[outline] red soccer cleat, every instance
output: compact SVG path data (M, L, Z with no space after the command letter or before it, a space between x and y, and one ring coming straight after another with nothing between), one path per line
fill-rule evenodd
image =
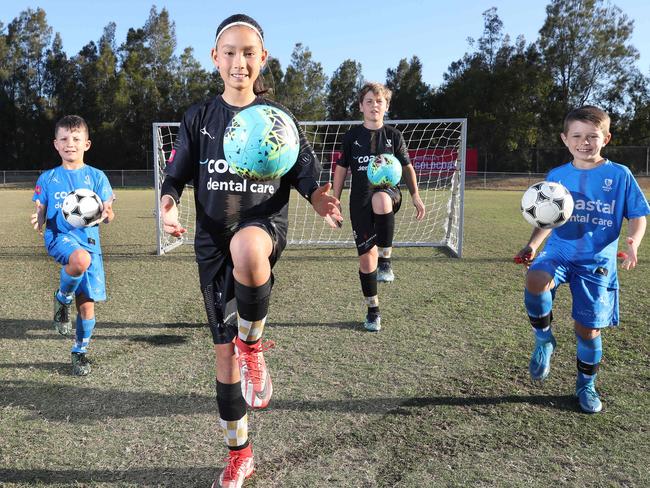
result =
M263 344L259 341L253 345L249 345L237 338L235 342L235 352L238 363L240 369L242 394L247 404L254 409L262 409L268 406L273 391L271 379L264 359L263 352L275 346L272 340Z
M250 477L254 472L254 459L250 443L246 448L239 450L231 450L227 459L228 464L221 473L218 479L212 484L212 488L240 488L246 479Z

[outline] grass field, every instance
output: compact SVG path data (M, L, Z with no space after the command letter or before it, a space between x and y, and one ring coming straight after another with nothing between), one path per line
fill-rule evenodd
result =
M649 486L650 414L650 300L650 237L643 243L639 267L631 272L620 272L622 326L604 333L604 357L598 382L605 410L594 417L580 413L573 397L575 370L575 338L571 327L569 289L560 289L555 306L557 350L551 375L542 387L530 384L526 369L533 342L522 301L523 270L510 261L531 231L518 213L519 192L469 191L466 195L464 258L451 259L431 249L398 249L394 252L395 284L379 286L384 328L378 335L364 332L360 322L364 316L354 249L288 249L278 264L266 336L277 344L266 356L276 389L269 409L250 414L251 436L256 453L257 472L245 487ZM119 191L115 222L102 229L109 300L97 307L98 324L91 348L94 372L84 379L70 376L70 343L51 329L51 296L58 283L58 267L46 255L40 238L29 228L30 191L5 190L0 195L0 317L0 485L5 487L54 486L136 487L141 486L208 487L223 465L226 453L217 425L212 349L191 249L179 249L164 257L154 256L153 192Z

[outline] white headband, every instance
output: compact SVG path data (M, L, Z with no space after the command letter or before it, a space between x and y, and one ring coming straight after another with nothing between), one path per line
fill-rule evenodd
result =
M244 26L248 27L253 30L257 34L261 41L264 46L264 41L262 36L258 29L253 25L249 23L241 21L237 21L226 25L217 35L215 39L215 49L217 46L218 40L221 35L229 28L233 26Z

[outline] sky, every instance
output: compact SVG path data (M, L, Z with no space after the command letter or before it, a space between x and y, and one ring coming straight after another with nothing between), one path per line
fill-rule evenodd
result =
M24 10L41 8L46 12L48 24L62 36L64 51L72 57L88 42L99 40L107 23L116 22L116 42L118 46L125 41L128 28L143 28L153 4L160 11L166 8L175 24L178 53L188 46L194 47L194 56L207 70L212 70L209 54L218 24L232 13L245 13L258 20L265 33L265 43L270 55L278 59L284 70L289 63L295 44L299 42L310 49L313 60L321 63L325 74L330 77L343 61L350 59L360 62L365 80L385 82L387 69L396 68L400 60L417 55L422 62L424 82L432 86L439 86L449 65L471 50L467 38L479 39L483 30L483 12L494 6L503 23L503 31L513 39L522 34L528 43L535 41L544 22L547 0L457 0L453 2L437 0L376 0L369 2L354 0L279 0L271 1L249 0L225 1L175 0L0 0L0 21L5 27ZM609 0L636 23L631 43L641 52L637 67L645 74L650 74L650 2L646 0Z

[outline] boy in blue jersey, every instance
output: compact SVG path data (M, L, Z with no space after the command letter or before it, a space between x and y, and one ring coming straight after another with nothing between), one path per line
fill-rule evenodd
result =
M573 156L573 161L551 170L546 179L563 184L571 193L575 204L573 214L566 224L553 230L535 229L527 245L515 256L515 260L529 266L526 278L524 301L535 335L535 347L529 366L530 377L535 381L543 381L549 374L551 357L557 344L552 333L552 304L557 286L568 282L572 295L572 314L577 342L577 366L576 395L581 409L587 413L598 413L603 407L595 387L595 381L602 354L601 328L619 325L618 301L617 252L619 236L624 218L628 219L627 254L620 267L628 271L637 265L637 251L646 229L646 215L650 213L648 202L628 168L603 158L600 151L612 139L609 131L610 119L606 112L594 106L584 106L569 112L565 119L561 138ZM551 234L543 250L533 259L538 247Z
M83 118L71 114L58 121L55 127L54 145L62 160L61 165L42 173L37 182L32 200L36 203L36 211L31 217L31 222L35 230L42 234L48 254L61 264L60 285L54 296L54 327L61 335L69 335L71 331L69 307L75 298L77 310L75 341L72 350L73 375L84 376L90 372L90 365L86 356L88 346L95 324L94 302L106 300L104 273L98 226L74 228L64 219L60 209L66 195L74 189L85 188L94 191L103 202L102 221L108 223L114 219L112 204L114 194L106 176L102 171L84 163L84 154L90 147L88 127Z

